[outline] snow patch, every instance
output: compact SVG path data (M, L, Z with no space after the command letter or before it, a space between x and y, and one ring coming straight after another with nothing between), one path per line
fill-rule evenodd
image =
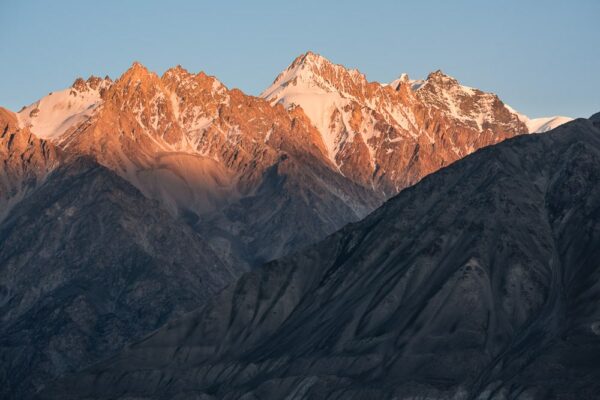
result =
M100 90L108 85L108 82L104 81L96 89L88 88L81 92L73 88L69 88L61 91L51 93L20 111L17 115L20 127L29 127L34 134L42 139L55 140L72 127L80 124L90 118L98 107L103 103L100 94Z
M551 130L565 123L569 122L573 120L573 118L564 116L558 116L544 117L531 119L527 116L523 114L518 112L513 108L507 104L504 104L505 108L512 113L527 126L528 133L543 133Z

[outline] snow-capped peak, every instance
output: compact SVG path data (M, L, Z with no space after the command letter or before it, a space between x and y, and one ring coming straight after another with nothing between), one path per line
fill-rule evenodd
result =
M573 118L564 116L556 116L536 118L531 119L527 116L523 114L518 112L507 104L503 104L509 111L517 116L527 127L528 133L541 133L549 131L563 124L573 120Z
M27 127L40 138L52 140L57 138L71 127L79 124L89 118L97 107L102 103L102 92L108 88L113 82L107 77L103 79L91 76L86 82L81 78L77 79L71 87L61 91L53 92L34 103L26 107L17 113L20 127Z
M271 86L260 95L272 104L281 103L284 107L289 108L300 105L305 113L321 134L330 159L335 163L335 155L339 149L340 139L330 130L332 112L336 109L343 109L353 100L360 95L368 83L364 75L355 69L347 69L343 66L332 63L324 57L309 51L295 59L286 70L279 74Z
M299 56L291 63L289 67L277 76L272 85L261 94L261 97L269 99L275 98L278 91L289 86L298 86L302 91L321 92L348 92L352 90L352 86L359 84L366 83L366 78L361 72L355 69L348 69L341 65L335 64L324 57L310 51Z
M408 73L402 73L398 78L386 85L394 89L394 90L398 90L401 84L406 84L407 82L410 86L410 90L414 91L418 90L426 81L421 79L417 80L410 80Z
M389 86L395 90L398 90L399 86L403 83L406 83L410 81L409 77L407 73L402 73L398 78L386 85Z

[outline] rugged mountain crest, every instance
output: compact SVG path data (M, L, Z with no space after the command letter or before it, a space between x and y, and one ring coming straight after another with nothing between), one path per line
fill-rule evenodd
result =
M423 103L443 111L448 116L479 131L492 130L497 136L506 136L512 132L521 133L527 133L529 128L519 120L518 116L508 110L496 95L462 85L455 79L445 74L440 69L428 75L425 81L414 91Z
M287 107L300 106L321 134L331 160L344 175L363 185L389 196L414 183L426 175L482 147L528 131L527 126L494 95L460 85L456 80L439 71L431 73L425 81L411 81L406 74L388 86L368 81L358 70L347 70L342 66L333 64L324 58L309 52L295 60L262 95L273 104L282 104Z
M365 76L356 69L347 69L343 66L334 64L325 58L317 54L311 52L307 52L294 60L287 70L281 73L275 80L272 86L264 92L262 97L271 97L272 93L269 90L275 90L280 86L301 86L304 84L312 84L318 86L321 90L329 92L339 92L357 95L356 90L364 87L367 82Z

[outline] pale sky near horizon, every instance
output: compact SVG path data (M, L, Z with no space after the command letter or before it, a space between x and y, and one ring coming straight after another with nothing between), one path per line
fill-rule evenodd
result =
M68 87L77 77L90 75L118 77L136 60L160 74L169 67L179 64L192 72L203 71L218 78L230 88L237 87L256 96L299 54L312 50L339 64L358 69L372 81L389 82L405 71L412 78L425 78L429 72L440 69L467 85L493 92L514 108L532 117L555 115L586 117L600 110L600 0L544 1L355 1L299 0L294 2L274 1L186 1L180 0L146 1L58 1L0 0L0 105L16 111L50 92Z

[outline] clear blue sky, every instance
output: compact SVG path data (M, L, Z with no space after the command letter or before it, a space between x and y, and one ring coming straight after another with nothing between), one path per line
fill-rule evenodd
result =
M586 117L600 110L600 0L542 1L336 1L319 0L273 1L131 1L52 1L0 0L0 105L16 110L49 92L69 86L76 77L93 75L117 77L136 59L160 74L169 67L180 64L194 73L201 70L217 77L229 87L238 87L250 94L258 94L300 53L313 50L335 62L360 69L371 80L388 82L404 71L414 78L420 78L439 68L468 85L496 93L511 106L533 117L558 114Z

